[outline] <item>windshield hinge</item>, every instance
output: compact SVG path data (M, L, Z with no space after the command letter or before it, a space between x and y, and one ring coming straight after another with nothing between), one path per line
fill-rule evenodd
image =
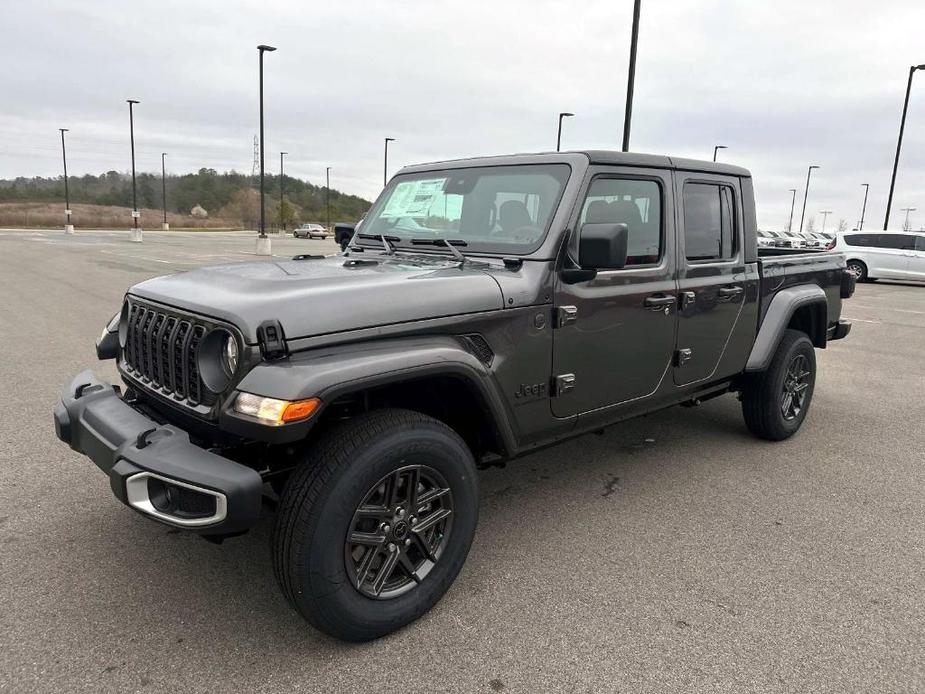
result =
M272 360L284 357L288 354L288 349L282 327L278 320L269 320L263 322L257 329L257 336L261 354L265 360Z

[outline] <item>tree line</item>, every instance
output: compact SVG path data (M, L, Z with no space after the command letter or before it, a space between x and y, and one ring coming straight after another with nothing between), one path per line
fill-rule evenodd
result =
M253 177L232 171L220 173L210 168L202 168L197 173L166 176L167 211L186 215L195 206L201 206L212 216L238 219L246 226L252 226L257 185ZM109 171L99 175L69 176L68 183L70 202L77 203L132 207L132 176L123 172ZM285 201L282 210L287 225L307 221L324 223L326 219L325 188L287 175L283 179ZM64 200L64 177L0 179L0 202L55 202ZM331 221L357 222L366 212L372 203L362 198L331 189L329 193ZM137 203L139 208L161 209L163 205L161 176L140 172L136 177ZM265 181L268 213L273 224L280 223L279 176L267 175Z

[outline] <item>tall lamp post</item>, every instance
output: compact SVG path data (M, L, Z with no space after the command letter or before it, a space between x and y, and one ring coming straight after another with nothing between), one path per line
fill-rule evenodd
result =
M891 208L901 149L905 124L907 113L913 76L916 70L925 70L925 64L921 64L914 66L910 66L909 71L907 85L898 138L889 192L883 229L887 231Z
M162 230L169 230L169 225L167 219L167 209L166 186L166 181L165 158L167 153L161 152L162 164L162 192L163 214Z
M71 211L69 203L68 177L67 170L65 139L64 133L69 131L69 129L59 128L61 135L62 152L64 175L65 201L65 211L66 221L64 230L66 234L74 234L74 228L71 222Z
M719 149L726 149L729 147L722 145L716 145L714 148L713 157L713 161L716 162L717 160L717 153Z
M326 218L326 226L330 232L330 208L329 204L330 182L330 171L332 167L328 166L330 167L326 167L326 179L325 196Z
M799 230L801 234L803 230L803 225L805 217L805 212L808 196L808 191L811 173L813 169L817 169L821 167L817 165L810 165L808 168L806 185L804 197L804 201L801 214L801 221Z
M859 231L863 230L863 227L869 190L869 183L865 183L861 185L865 188L865 192L862 206L862 210L858 228Z
M628 76L623 135L622 152L628 152L629 148L631 124L633 100L637 51L641 0L634 0L634 8Z
M396 141L395 138L389 137L385 137L384 156L384 171L383 182L384 188L387 184L388 178L388 156L389 142L393 142Z
M792 194L792 198L790 216L789 221L787 227L788 232L792 231L792 225L795 203L795 196L798 189L788 189Z
M280 226L279 235L284 237L285 233L284 199L284 185L283 181L284 171L284 155L288 154L288 152L280 152L280 210L279 214L280 218Z
M129 241L141 243L143 240L142 230L138 227L138 220L140 216L137 206L136 176L135 163L134 135L133 130L133 106L141 102L130 99L126 101L129 105L130 117L130 132L131 154L132 176L132 187L133 209L132 215L133 221L133 227L130 231Z
M823 210L819 212L821 213L819 214L823 214L823 220L822 227L821 231L824 232L825 231L827 216L833 211L827 210Z
M903 226L904 231L910 231L909 220L909 213L918 209L913 207L909 207L907 208L901 208L901 212L905 212L905 218Z
M265 176L264 159L265 148L264 143L265 136L264 127L263 71L264 52L273 52L277 48L262 44L257 46L259 57L259 118L260 152L260 175L259 179L260 189L260 226L256 246L256 255L271 255L271 248L270 239L266 236L265 227L265 195L264 180Z
M574 113L566 112L561 112L558 116L558 125L557 144L556 151L559 152L561 147L562 121L566 117L570 117L574 116Z

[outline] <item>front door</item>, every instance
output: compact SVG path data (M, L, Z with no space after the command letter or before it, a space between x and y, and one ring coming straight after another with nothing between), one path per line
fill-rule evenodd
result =
M908 266L908 276L910 279L925 280L925 235L915 235L914 249L909 251Z
M624 269L600 271L594 279L573 284L558 282L555 295L556 317L553 356L553 388L559 391L551 400L553 413L560 418L633 401L654 393L669 372L674 345L677 297L673 254L675 214L672 203L670 171L600 166L591 168L583 201L572 214L569 252L573 259L578 259L578 240L582 223L626 223L628 231L628 260Z
M679 298L677 353L674 368L674 383L682 385L730 375L716 372L718 368L737 323L745 301L745 272L743 234L743 220L739 180L734 177L676 172L676 198L680 201L678 239L678 278Z

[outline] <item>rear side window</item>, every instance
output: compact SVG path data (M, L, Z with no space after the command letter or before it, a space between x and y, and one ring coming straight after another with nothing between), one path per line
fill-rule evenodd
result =
M916 250L925 252L925 236L916 236Z
M736 250L735 220L733 192L729 186L716 184L689 183L684 186L683 194L685 250L687 259L691 261L732 259Z
M627 266L654 264L658 262L662 251L661 194L660 185L653 180L611 178L597 178L591 182L579 219L579 224L592 223L623 223L627 225L628 234L627 253Z
M915 236L907 234L853 234L844 236L846 244L853 246L864 246L874 248L878 248L900 250L912 250L915 246Z

